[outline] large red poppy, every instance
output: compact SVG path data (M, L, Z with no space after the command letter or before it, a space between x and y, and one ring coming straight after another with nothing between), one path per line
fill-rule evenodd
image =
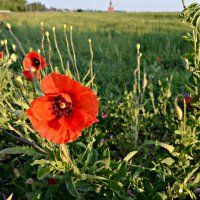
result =
M42 79L41 84L41 88L45 95L32 101L30 108L26 112L27 115L31 122L33 126L43 138L45 138L55 143L60 144L64 144L75 140L82 134L82 130L88 127L99 120L96 117L98 113L98 102L97 97L92 91L92 90L82 85L78 82L71 79L70 77L53 72Z
M26 55L23 61L23 66L24 68L23 73L24 75L27 79L32 81L34 78L34 74L35 74L37 79L39 80L40 79L40 75L39 70L45 68L46 66L47 65L45 60L44 57L43 57L36 52L31 52L27 54Z

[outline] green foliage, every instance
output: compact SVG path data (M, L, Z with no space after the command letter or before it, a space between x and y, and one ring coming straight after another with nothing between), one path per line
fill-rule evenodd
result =
M25 11L26 5L26 0L15 0L14 2L11 0L0 0L0 9L6 10L17 11Z
M30 40L23 29L24 34L20 35L16 26L21 26L17 20L15 26L8 30L12 37L7 42L7 32L2 27L1 40L2 49L7 54L0 61L0 138L0 192L8 198L12 192L14 199L45 199L115 200L148 199L156 200L189 199L198 199L200 185L199 138L200 131L199 68L199 4L193 4L183 10L182 18L192 30L192 34L188 34L183 38L193 47L193 51L188 53L183 56L185 66L191 74L190 83L184 86L186 75L169 73L164 67L168 68L170 64L175 65L175 61L168 63L175 53L176 45L173 41L163 55L168 53L164 61L155 60L159 51L154 51L156 38L162 37L156 34L154 40L147 26L147 14L121 14L123 23L125 23L128 15L132 19L136 15L144 20L145 27L142 33L142 39L131 37L133 30L128 30L125 25L121 26L114 20L119 13L112 15L107 22L103 22L108 15L104 13L96 13L93 19L96 24L96 17L102 16L103 26L102 32L97 33L98 27L91 27L86 23L88 30L97 29L92 35L97 44L89 39L89 50L85 50L85 42L77 44L77 40L87 39L89 32L83 36L75 35L75 44L72 40L72 27L68 32L68 27L64 26L64 39L70 43L64 49L63 41L60 37L60 29L53 28L53 32L47 32L50 28L41 24L42 39L41 54L45 56L49 67L41 72L43 77L51 71L60 71L80 81L98 93L101 106L100 110L105 112L99 118L99 123L83 131L83 135L76 141L65 145L55 145L41 138L32 127L27 118L25 112L31 100L41 95L40 87L38 82L29 82L22 76L21 68L24 50L22 44L27 40L26 50L33 45L35 50L40 46L39 31L29 28L33 33L28 32ZM141 41L141 46L137 42L135 58L127 53L127 49L132 48L134 44L125 39L129 38ZM190 102L186 101L184 95L178 94L188 89L193 98ZM81 23L79 14L75 13L72 17L75 25ZM150 18L156 21L158 17L166 19L163 14L152 14ZM80 66L90 66L86 69L82 67L79 74L76 64ZM156 24L163 31L172 29ZM73 47L78 45L77 60L75 58L75 51ZM29 21L24 21L23 27L29 27ZM13 31L15 31L22 37L19 41ZM174 19L175 14L167 14L168 18ZM161 44L162 48L169 42L167 40ZM13 47L12 42L17 43L17 50ZM53 13L54 17L62 16L62 14ZM89 12L81 16L91 17ZM32 36L36 40L36 44L32 44ZM87 55L89 51L90 61L86 61ZM166 35L177 40L178 39L170 34ZM93 60L93 50L97 58ZM44 13L40 18L47 19ZM175 69L181 68L180 62ZM82 30L83 26L81 24L78 31ZM136 66L130 69L126 66ZM147 51L147 44L151 47ZM133 81L125 83L128 79ZM181 46L181 50L186 48ZM18 59L13 59L16 55ZM106 68L101 68L104 64Z

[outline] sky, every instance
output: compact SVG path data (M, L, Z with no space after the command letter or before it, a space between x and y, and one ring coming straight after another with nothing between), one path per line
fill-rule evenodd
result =
M113 4L115 10L132 11L162 11L169 11L174 12L172 11L177 11L179 12L183 10L182 4L182 0L112 0ZM85 9L99 10L106 11L108 7L109 3L110 0L28 0L28 2L40 1L41 3L46 5L47 8L51 7L60 8L65 9L63 8L72 9L82 9L87 10ZM200 3L200 0L185 0L185 4L188 5L193 2L197 2Z

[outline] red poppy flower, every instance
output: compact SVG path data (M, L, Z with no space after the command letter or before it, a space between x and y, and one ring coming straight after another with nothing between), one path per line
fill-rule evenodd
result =
M96 117L98 113L98 103L97 96L93 93L91 89L83 86L78 82L71 79L70 77L53 72L42 79L41 84L41 88L44 93L44 96L38 98L31 102L31 106L26 112L27 115L31 122L33 126L43 138L45 138L55 143L60 144L64 144L75 140L82 134L82 130L88 127L99 120Z
M191 104L191 102L193 98L192 96L190 97L181 98L180 100L183 102L185 101L187 106L190 106Z
M39 79L40 79L40 75L39 70L45 68L47 64L46 63L45 59L40 55L36 52L31 52L27 54L26 55L23 61L23 65L24 69L23 73L25 77L29 80L33 80L34 76L34 73L36 73L36 78Z
M0 52L0 59L4 58L3 57L3 52Z
M47 182L48 180L48 185L54 185L58 182L56 180L52 178L48 178Z
M156 59L157 62L160 62L161 59L159 55Z

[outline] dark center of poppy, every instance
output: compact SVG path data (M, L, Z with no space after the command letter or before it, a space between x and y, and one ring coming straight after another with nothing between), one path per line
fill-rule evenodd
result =
M72 112L73 107L72 102L68 102L62 95L59 95L53 98L52 110L56 113L54 114L58 117L67 116Z
M40 60L36 58L33 58L32 63L33 66L37 68L35 69L39 69L40 64Z

